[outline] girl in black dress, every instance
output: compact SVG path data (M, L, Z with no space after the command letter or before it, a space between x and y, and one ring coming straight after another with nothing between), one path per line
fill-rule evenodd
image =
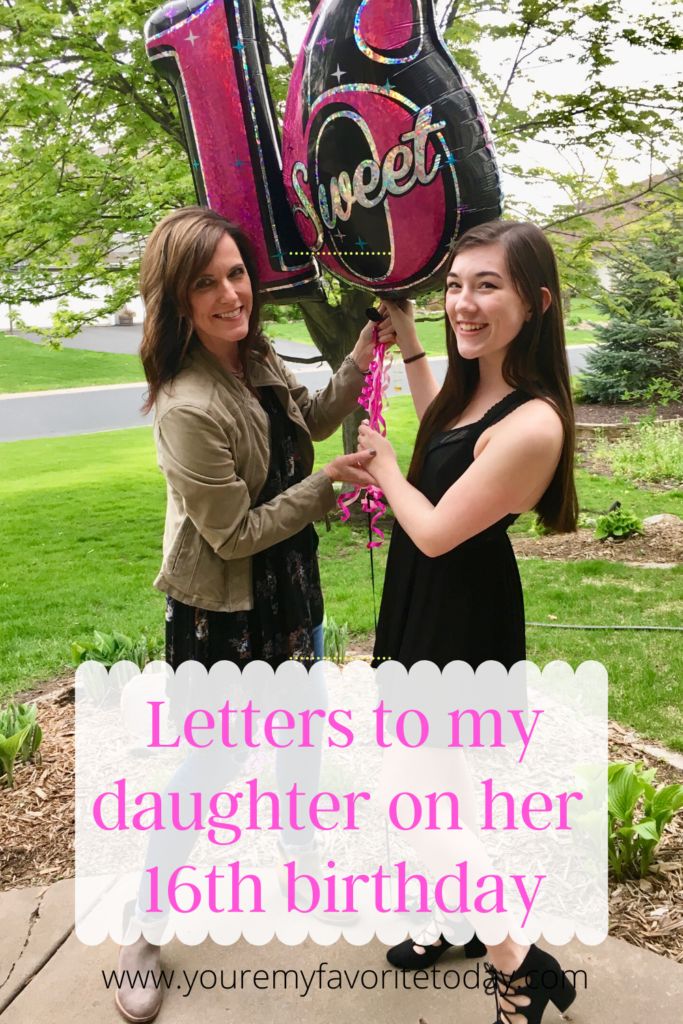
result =
M456 242L449 263L445 298L448 368L443 388L439 388L421 349L410 310L387 302L404 361L420 425L408 477L404 479L389 441L363 424L359 434L359 451L375 452L368 469L390 503L397 521L393 531L374 652L376 665L389 658L409 666L425 658L442 667L455 659L477 666L492 658L508 668L525 657L524 610L519 574L506 529L520 513L535 509L542 524L559 532L576 528L577 500L573 477L574 424L557 267L551 247L541 230L527 223L496 222L471 229ZM524 947L509 939L488 950L500 1022L539 1022L549 998L564 1010L574 996L572 987L560 982L558 963L535 946ZM388 750L383 772L393 791L419 786L422 768L427 792L435 777L459 778L467 797L467 772L461 752L443 750L403 751L395 746ZM449 945L443 938L427 948L408 941L389 951L389 961L405 968L431 966ZM550 972L548 986L527 987L524 980L535 970ZM480 956L484 950L475 938L465 953Z

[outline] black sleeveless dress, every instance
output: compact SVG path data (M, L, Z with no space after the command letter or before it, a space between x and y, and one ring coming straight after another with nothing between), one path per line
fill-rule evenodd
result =
M484 661L497 660L507 668L525 657L525 626L522 587L507 529L517 516L509 515L440 557L430 558L420 552L397 522L393 528L374 650L374 666L390 658L408 667L421 660L432 661L441 668L453 660L463 660L475 668ZM530 395L515 390L490 409L479 421L436 434L428 445L418 488L434 505L473 462L475 445L482 432L530 399Z

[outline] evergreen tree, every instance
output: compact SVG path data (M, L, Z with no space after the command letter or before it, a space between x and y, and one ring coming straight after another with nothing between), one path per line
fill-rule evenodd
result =
M600 345L589 354L586 372L581 381L584 401L603 403L630 401L664 400L680 397L683 390L683 216L676 209L648 227L647 233L630 237L628 244L613 257L612 289L604 303L604 308L610 315L610 321L596 330Z

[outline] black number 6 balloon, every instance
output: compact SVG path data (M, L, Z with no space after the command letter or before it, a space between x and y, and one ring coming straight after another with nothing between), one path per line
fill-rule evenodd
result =
M322 0L310 25L290 85L283 136L285 181L300 233L320 261L335 275L384 295L406 295L432 285L442 270L451 240L472 225L500 216L502 199L494 149L483 114L438 34L431 0Z

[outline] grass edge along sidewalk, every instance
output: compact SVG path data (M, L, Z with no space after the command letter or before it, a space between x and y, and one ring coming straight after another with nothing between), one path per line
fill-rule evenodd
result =
M0 615L4 653L0 662L0 697L62 673L68 665L71 641L92 636L93 629L122 632L130 636L160 635L163 628L163 597L150 586L159 566L164 512L164 482L156 467L150 429L3 444L5 476L0 488L3 511L3 577L0 581ZM678 749L683 749L679 707L683 706L683 652L678 633L582 632L529 627L527 656L541 665L559 658L574 666L589 658L603 661L610 674L611 714L618 722ZM566 563L532 559L521 561L528 621L628 625L668 625L680 623L683 569L640 569L601 561ZM321 529L320 560L328 614L361 637L372 631L372 601L365 533L335 523L329 534ZM601 511L618 498L642 515L663 511L683 514L682 492L652 493L579 471L580 505L590 512ZM414 439L415 421L409 398L392 399L389 415L390 435L405 468ZM332 438L317 448L319 463L339 451L339 438ZM377 575L381 580L387 545L377 555ZM528 528L528 516L514 528Z

